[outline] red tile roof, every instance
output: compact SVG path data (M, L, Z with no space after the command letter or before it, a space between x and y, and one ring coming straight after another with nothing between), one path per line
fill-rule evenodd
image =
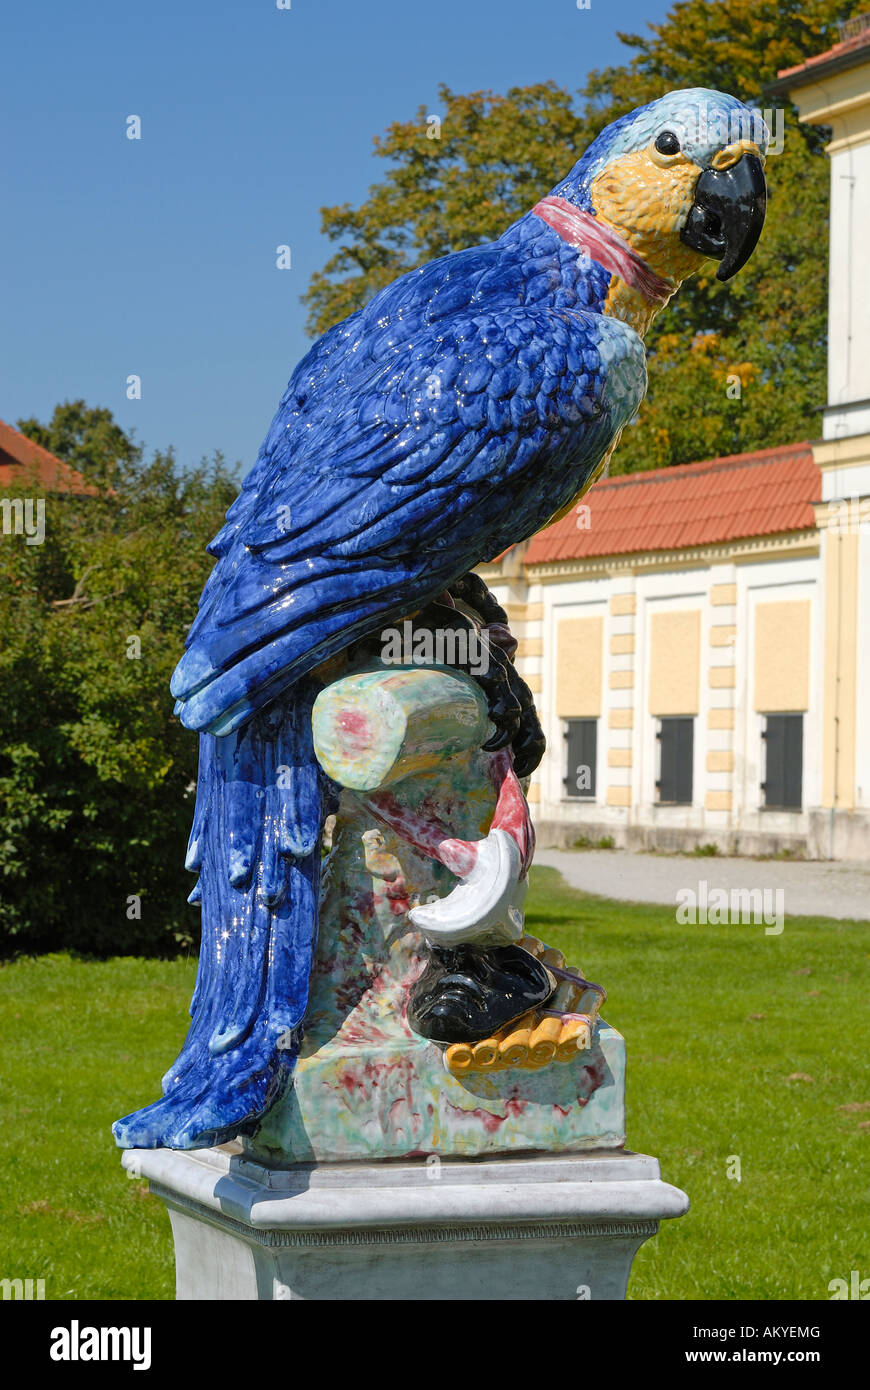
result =
M18 485L25 476L28 482L33 475L36 485L48 492L87 495L96 495L96 489L87 483L82 475L47 450L4 422L0 420L0 489Z
M813 56L801 63L778 71L777 75L778 79L790 78L797 74L812 73L813 69L852 54L870 45L870 16L861 16L851 22L856 30L825 52Z
M821 499L821 476L808 442L601 480L569 514L533 537L523 558L526 565L621 554L680 549L815 528L813 502Z

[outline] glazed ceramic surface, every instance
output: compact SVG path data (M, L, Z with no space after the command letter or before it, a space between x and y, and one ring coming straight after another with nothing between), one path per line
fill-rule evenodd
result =
M477 565L522 541L574 504L599 474L645 394L646 366L642 334L685 277L712 257L723 279L740 268L756 242L764 215L764 129L735 97L692 88L669 94L608 126L551 193L491 243L456 252L403 276L319 340L295 370L255 463L210 550L217 558L172 683L181 722L200 733L200 769L188 864L200 876L194 896L202 905L203 939L190 1031L159 1100L115 1124L116 1141L125 1147L198 1147L254 1131L289 1083L308 1025L318 1027L309 994L317 937L322 826L339 801L336 785L316 761L311 728L313 700L330 679L323 667L357 642L440 598ZM335 977L337 997L352 997L354 986ZM346 917L337 909L331 930L345 931ZM433 940L440 924L433 910L428 929ZM362 967L347 958L347 981Z
M323 877L320 935L311 977L305 1035L291 1087L287 1087L249 1143L249 1151L270 1162L280 1158L326 1161L397 1158L415 1154L447 1156L617 1147L624 1142L624 1042L607 1024L596 1024L591 1045L567 1065L526 1072L519 1068L455 1077L445 1068L442 1048L417 1034L407 1016L407 994L427 964L426 942L408 919L414 903L449 892L457 880L448 870L379 822L357 794L343 793ZM486 834L496 804L485 755L473 748L450 758L439 770L423 772L396 784L397 803L418 812L436 811L459 836L471 839Z

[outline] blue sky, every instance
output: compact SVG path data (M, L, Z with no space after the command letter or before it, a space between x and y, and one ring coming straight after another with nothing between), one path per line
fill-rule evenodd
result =
M307 346L300 295L331 249L319 231L321 205L361 201L384 167L372 154L372 138L392 120L410 118L421 103L437 113L436 88L442 80L459 92L552 79L575 92L589 70L628 58L615 30L637 32L665 16L668 0L592 0L588 11L567 0L292 0L291 10L279 10L274 0L79 0L7 5L0 35L5 60L0 102L2 200L0 418L47 417L58 400L81 397L107 407L151 449L173 444L185 466L217 448L249 467L293 367ZM292 247L292 270L276 269L277 245ZM141 376L142 400L126 400L126 378ZM126 139L127 116L142 118L142 140Z

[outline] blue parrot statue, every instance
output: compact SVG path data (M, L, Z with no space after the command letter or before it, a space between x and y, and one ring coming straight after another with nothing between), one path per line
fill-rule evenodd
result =
M491 243L458 251L403 275L317 341L293 373L258 456L209 551L216 557L171 687L182 724L201 735L197 799L187 863L200 876L190 900L202 902L202 945L188 1036L157 1101L115 1123L120 1146L195 1148L251 1133L289 1079L300 1046L317 924L321 830L335 793L314 757L311 727L315 667L384 625L433 602L479 565L532 535L571 506L598 476L646 393L645 331L684 278L712 259L725 280L744 264L758 240L765 214L766 130L757 115L731 96L700 88L671 92L608 126L553 191Z

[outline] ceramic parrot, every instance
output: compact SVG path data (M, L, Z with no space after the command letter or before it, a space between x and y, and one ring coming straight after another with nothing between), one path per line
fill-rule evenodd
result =
M493 242L460 250L403 275L319 339L294 371L260 452L210 549L216 559L171 685L181 723L200 734L200 769L187 865L200 876L191 899L202 903L203 936L191 1026L180 1056L163 1081L163 1098L115 1124L116 1140L125 1147L199 1147L251 1131L291 1074L302 1036L317 915L321 828L335 792L314 758L310 720L318 666L355 642L452 591L472 569L531 536L574 504L597 478L644 397L647 375L643 335L684 279L712 259L722 281L736 273L751 254L764 223L766 129L742 102L713 90L689 89L670 93L609 125L556 187Z

